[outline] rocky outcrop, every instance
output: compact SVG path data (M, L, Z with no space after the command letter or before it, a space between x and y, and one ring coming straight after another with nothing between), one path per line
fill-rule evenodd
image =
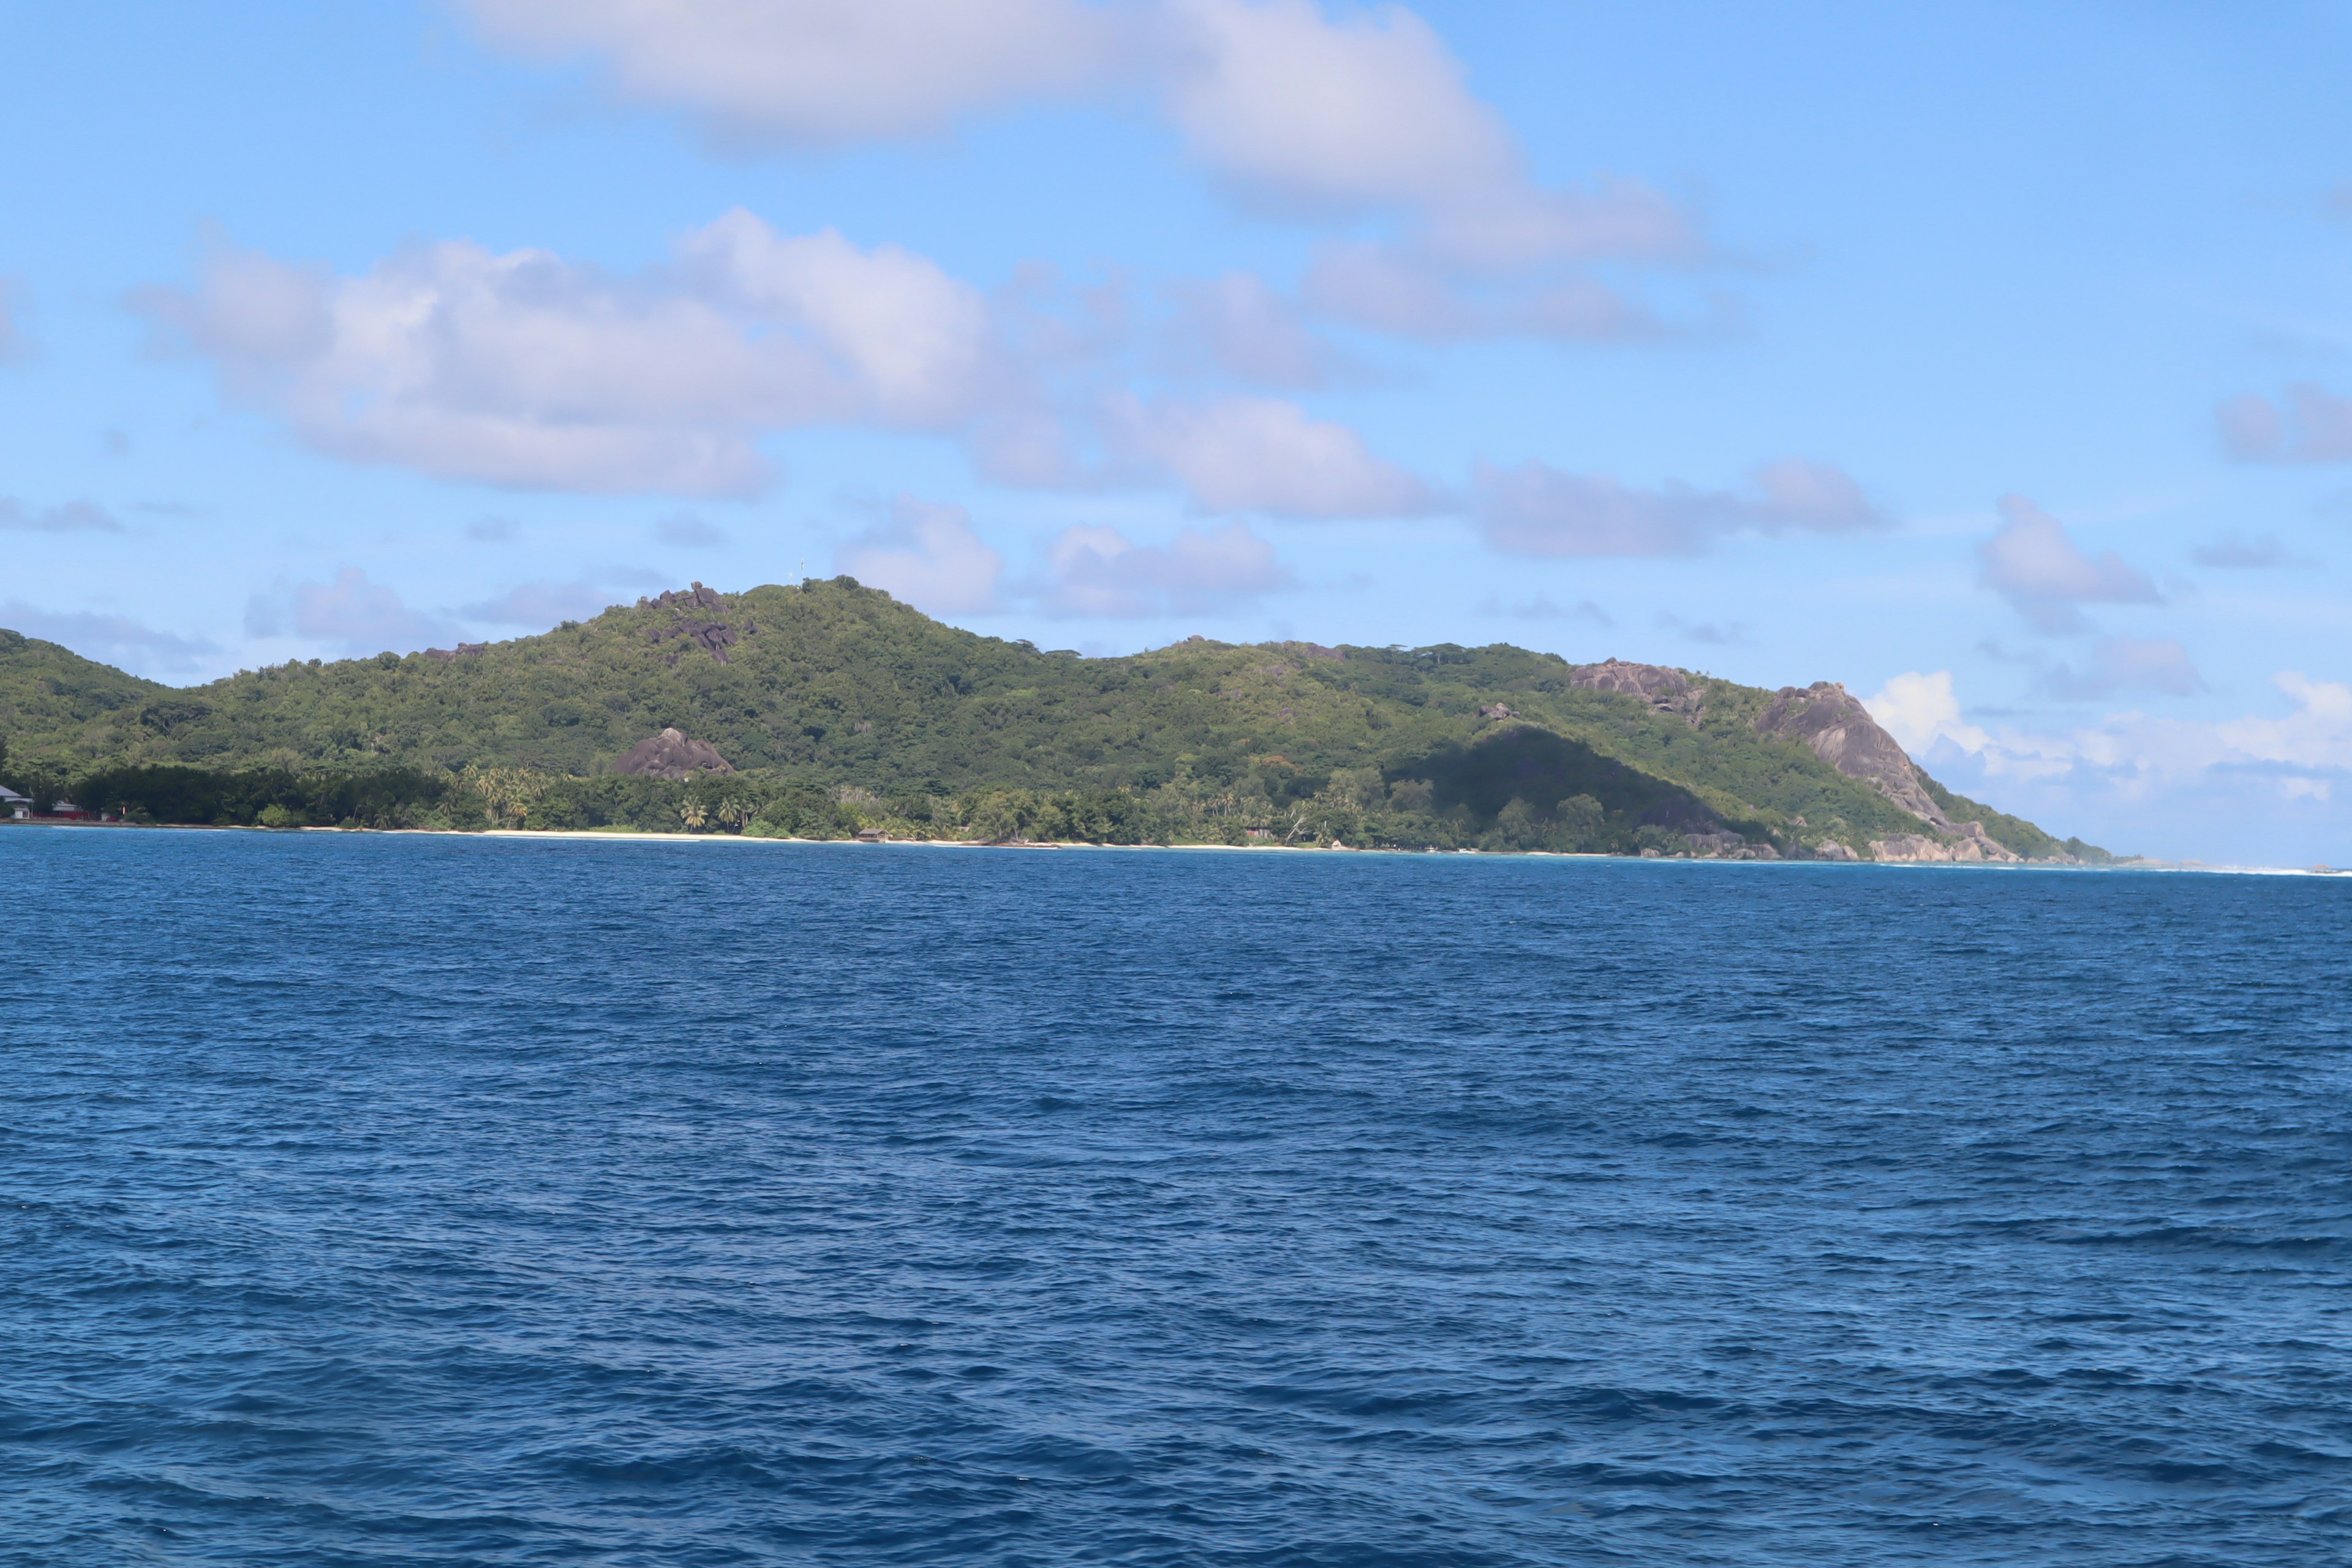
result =
M735 771L709 742L690 740L674 727L663 730L658 735L639 742L614 763L615 773L681 781L700 773L727 773Z
M724 596L697 581L691 584L688 589L682 591L669 590L651 598L641 597L638 601L638 608L660 607L684 609L698 607L716 608L724 604Z
M730 651L742 636L756 634L756 623L746 622L740 630L729 621L702 619L688 611L724 606L725 597L698 582L685 591L666 591L655 598L639 598L639 609L670 608L677 616L671 623L648 628L646 636L656 645L673 639L682 639L688 646L700 647L720 665L733 662ZM673 652L668 661L674 668L679 656Z
M685 638L690 646L698 647L709 652L717 662L723 664L732 662L729 650L738 640L738 633L732 626L724 622L707 622L686 616L672 625L652 628L648 632L649 639L657 645L671 638Z
M1964 825L1954 837L1935 837L1920 835L1894 835L1869 843L1874 858L1881 861L1924 863L2018 863L2024 858L1984 835L1981 825L1972 822Z
M1839 683L1818 682L1809 688L1783 687L1754 725L1764 736L1801 742L1842 773L1869 784L1895 805L1943 832L1958 832L1927 792L1918 770L1900 746Z
M1695 729L1702 722L1705 710L1704 693L1685 672L1670 668L1621 661L1612 658L1601 663L1570 668L1568 678L1571 687L1632 696L1659 712L1681 716Z

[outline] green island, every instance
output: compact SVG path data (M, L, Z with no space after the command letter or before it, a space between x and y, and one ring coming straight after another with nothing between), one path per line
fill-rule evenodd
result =
M1197 637L1131 657L1094 658L951 628L847 577L724 595L698 584L513 641L249 670L190 689L149 681L11 631L0 634L0 779L42 813L64 804L132 823L465 830L624 830L812 838L884 837L993 843L1221 844L1800 858L2097 863L2108 853L1952 794L1928 778L1841 686L1757 689L1655 665L1570 662L1513 647L1332 647L1300 642L1231 645Z

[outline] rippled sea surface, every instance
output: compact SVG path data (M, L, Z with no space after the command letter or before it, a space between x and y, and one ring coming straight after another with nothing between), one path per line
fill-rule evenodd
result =
M8 1564L2325 1564L2352 1551L2352 882L2284 879L1373 856L935 849L0 828L0 1562Z

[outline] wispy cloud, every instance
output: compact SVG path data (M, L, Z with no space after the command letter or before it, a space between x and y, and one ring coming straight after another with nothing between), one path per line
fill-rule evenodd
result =
M2037 679L2037 687L2047 695L2068 700L2102 699L2125 691L2144 691L2179 696L2189 696L2205 689L2205 681L2178 639L2107 637L2094 644L2086 667L2079 670L2065 662L2043 667Z
M160 631L123 616L85 612L59 612L12 600L0 604L0 626L39 639L55 642L84 657L150 675L178 673L201 667L220 649L209 638Z
M2190 559L2200 567L2227 570L2259 570L2302 563L2290 554L2283 542L2274 533L2249 539L2231 532L2193 548Z
M14 498L0 498L0 531L32 532L60 534L83 533L121 533L126 531L123 523L110 512L90 501L78 500L45 507L30 507Z
M1588 622L1604 628L1613 627L1617 622L1596 604L1587 598L1563 607L1556 604L1545 594L1539 591L1532 597L1506 604L1500 595L1489 595L1479 606L1479 613L1487 616L1507 616L1522 620L1576 620Z
M244 626L248 636L263 638L289 635L335 645L354 655L385 651L404 652L462 638L465 628L445 616L409 607L394 589L370 580L362 568L344 566L328 582L303 582L288 588L255 595L248 602Z
M1849 475L1831 465L1787 458L1757 468L1739 490L1706 490L1683 485L1642 489L1608 476L1568 473L1533 460L1508 469L1481 464L1475 479L1474 518L1490 546L1506 553L1547 557L1608 556L1649 557L1700 554L1727 534L1805 532L1833 535L1885 527L1885 516Z
M1129 618L1229 612L1270 594L1297 585L1269 543L1238 522L1213 530L1181 529L1167 546L1139 544L1109 527L1081 526L1066 529L1048 546L1046 572L1024 590L1051 613L1073 617Z

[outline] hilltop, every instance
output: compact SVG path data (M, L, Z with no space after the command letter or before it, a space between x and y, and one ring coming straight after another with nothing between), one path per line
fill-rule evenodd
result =
M1135 841L1288 841L1908 859L2105 859L2104 852L1948 793L1924 773L1843 689L1825 683L1770 691L1654 665L1570 663L1507 645L1409 648L1189 641L1123 658L1090 658L958 630L845 578L728 595L698 584L513 641L349 660L294 662L182 689L143 680L37 640L0 631L0 731L14 775L170 820L414 821L423 825L634 826L836 834L868 826L950 837L1060 837Z

